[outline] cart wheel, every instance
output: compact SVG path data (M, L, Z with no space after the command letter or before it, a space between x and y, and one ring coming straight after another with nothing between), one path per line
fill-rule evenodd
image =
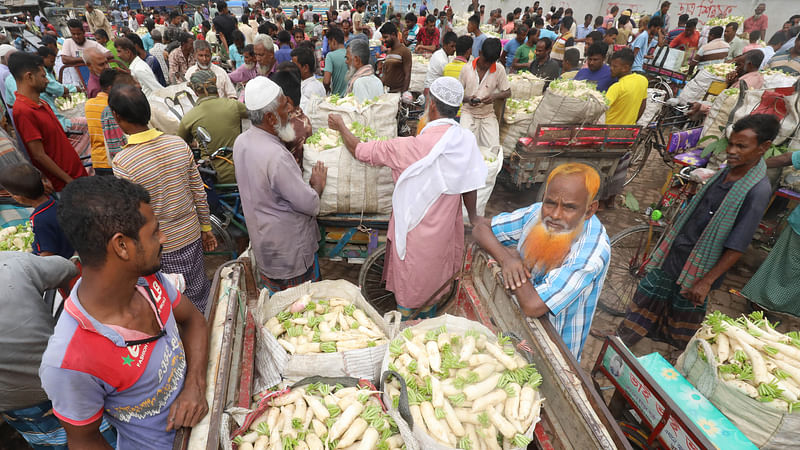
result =
M615 316L623 316L635 293L639 283L645 274L644 267L663 236L665 228L660 225L654 225L650 236L650 225L638 225L622 231L611 239L611 258L609 268L601 294L598 305L603 311Z
M634 449L646 450L651 448L647 443L648 433L637 424L625 421L619 421L618 424L623 434L631 444Z
M630 163L624 185L625 186L632 182L635 177L642 171L646 164L652 149L654 131L649 128L642 129L642 131L630 157Z
M365 298L381 315L396 309L396 303L394 295L391 291L387 291L385 283L383 279L384 261L386 249L385 245L377 249L370 255L367 258L361 268L358 281L362 292Z

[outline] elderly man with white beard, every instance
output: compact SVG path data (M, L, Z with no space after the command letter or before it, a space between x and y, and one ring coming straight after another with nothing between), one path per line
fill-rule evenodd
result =
M196 62L195 64L188 68L185 74L185 80L190 80L192 75L199 70L209 70L214 73L216 79L217 93L220 98L230 98L237 99L236 91L226 71L217 65L211 62L211 48L207 41L198 39L193 42L193 46Z
M258 76L269 76L274 70L276 65L274 44L272 39L269 35L263 34L259 34L255 37L253 45L256 64L254 69L247 64L241 66L236 70L230 74L230 80L235 83L245 83Z
M523 312L530 317L547 316L575 357L579 359L588 334L610 260L610 244L605 229L595 214L598 208L597 194L601 181L596 170L582 163L568 163L555 168L548 177L543 201L510 213L503 213L491 219L479 218L473 230L475 239L501 266L505 287L514 293Z
M309 183L304 182L299 166L282 142L293 142L294 130L288 116L288 100L276 83L265 77L255 77L245 86L245 100L252 126L238 137L234 144L234 165L247 226L260 274L261 284L273 293L298 285L306 281L319 279L319 265L316 255L320 235L316 220L320 205L320 198L326 183L327 170L320 161L313 168Z

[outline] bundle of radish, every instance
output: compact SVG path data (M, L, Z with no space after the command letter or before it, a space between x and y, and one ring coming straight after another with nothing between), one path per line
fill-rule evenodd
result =
M321 383L313 383L302 387L294 388L289 392L279 396L265 399L259 406L254 414L261 413L250 424L249 429L233 439L239 450L331 450L335 449L360 450L381 450L404 449L404 444L394 420L386 414L372 387L346 387Z
M406 384L414 434L431 439L430 443L421 442L421 447L443 446L448 448L475 449L525 448L531 440L532 428L538 421L543 399L539 395L537 388L541 382L541 377L533 365L516 352L508 337L488 335L488 329L479 324L464 319L446 316L430 320L437 328L426 327L426 321L405 330L389 344L389 353L383 367L399 374ZM397 409L401 398L400 380L394 378L384 386L385 397Z
M363 311L347 300L333 297L328 300L312 301L310 294L305 294L286 309L268 320L264 325L287 351L292 354L331 353L373 347L387 343L388 339L384 333Z
M716 363L719 378L729 385L764 404L779 411L791 413L800 410L800 333L795 331L784 334L775 330L776 324L772 324L764 317L762 312L756 312L734 319L716 310L707 316L694 338L704 340L709 343ZM701 354L706 360L713 355Z

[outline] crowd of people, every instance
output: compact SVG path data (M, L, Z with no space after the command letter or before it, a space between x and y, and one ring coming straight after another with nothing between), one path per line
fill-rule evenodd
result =
M800 75L800 15L793 16L765 43L768 20L762 3L744 23L700 29L698 19L670 13L670 1L633 23L633 11L613 6L606 15L575 21L572 8L544 10L538 3L506 13L472 2L464 34L456 34L456 11L449 5L431 10L425 0L401 13L390 0L371 5L359 0L352 10L317 12L311 7L256 7L235 18L223 0L194 8L128 10L124 7L103 11L87 2L83 15L68 19L64 36L42 15L22 20L42 36L40 48L32 49L17 35L0 37L0 90L5 108L0 136L0 185L20 204L33 208L34 255L2 252L2 280L16 292L0 322L0 384L4 392L0 412L36 448L170 448L176 428L193 426L206 414L207 306L210 284L205 274L203 252L215 250L207 192L191 148L201 126L211 135L203 156L220 148L232 148L232 159L213 160L217 183L237 183L261 286L274 293L320 277L317 218L328 169L318 162L303 181L303 143L313 133L309 116L320 97L353 95L360 100L409 91L414 53L430 57L424 82L425 118L416 136L361 143L337 113L328 116L328 127L340 133L345 149L358 161L391 169L395 183L386 257L385 280L404 316L437 314L424 304L460 267L464 250L464 204L475 240L499 262L505 282L529 317L548 316L574 356L580 359L611 257L609 239L595 211L614 205L625 163L607 187L595 169L581 162L562 165L550 172L541 202L487 219L476 214L476 192L485 182L487 169L479 148L500 145L499 122L494 105L511 97L508 74L526 71L545 80L591 80L607 100L606 124L635 125L646 106L648 81L643 72L657 46L684 49L692 71L723 60L737 63L727 80L757 89L764 84L758 69L768 67ZM748 247L771 193L765 167L800 166L796 154L762 161L780 127L774 115L751 115L734 124L727 151L727 164L692 200L658 250L622 325L613 331L630 344L647 335L683 347L700 324L711 292ZM152 127L152 103L163 88L184 83L197 97L193 108L182 116L175 136ZM65 117L54 101L80 90L87 94L83 117ZM66 299L57 325L41 301L42 291L61 287ZM85 83L76 65L87 66ZM800 245L792 234L785 245ZM80 159L83 145L90 164ZM487 29L508 39L489 37Z

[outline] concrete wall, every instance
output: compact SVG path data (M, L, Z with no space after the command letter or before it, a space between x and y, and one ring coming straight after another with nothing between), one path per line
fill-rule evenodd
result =
M741 16L748 17L752 15L756 5L762 2L761 0L673 0L669 13L671 23L677 24L677 16L684 13L698 18L702 24L708 19L719 16ZM584 15L588 13L595 15L604 14L614 5L618 5L621 10L629 8L636 12L653 14L657 10L662 0L583 0L579 1L553 0L540 1L540 6L544 7L546 11L552 6L568 8L572 7L575 13L575 17L581 22ZM767 8L766 13L769 18L769 25L767 35L767 39L776 31L781 28L783 23L792 15L800 13L800 0L770 0L766 2ZM487 10L501 8L504 15L517 7L533 6L533 0L479 0L481 4L485 4ZM466 13L470 0L450 0L457 14L462 14ZM428 0L429 8L441 8L446 4L446 0ZM408 0L402 0L404 7L408 4ZM414 0L419 7L421 0Z

